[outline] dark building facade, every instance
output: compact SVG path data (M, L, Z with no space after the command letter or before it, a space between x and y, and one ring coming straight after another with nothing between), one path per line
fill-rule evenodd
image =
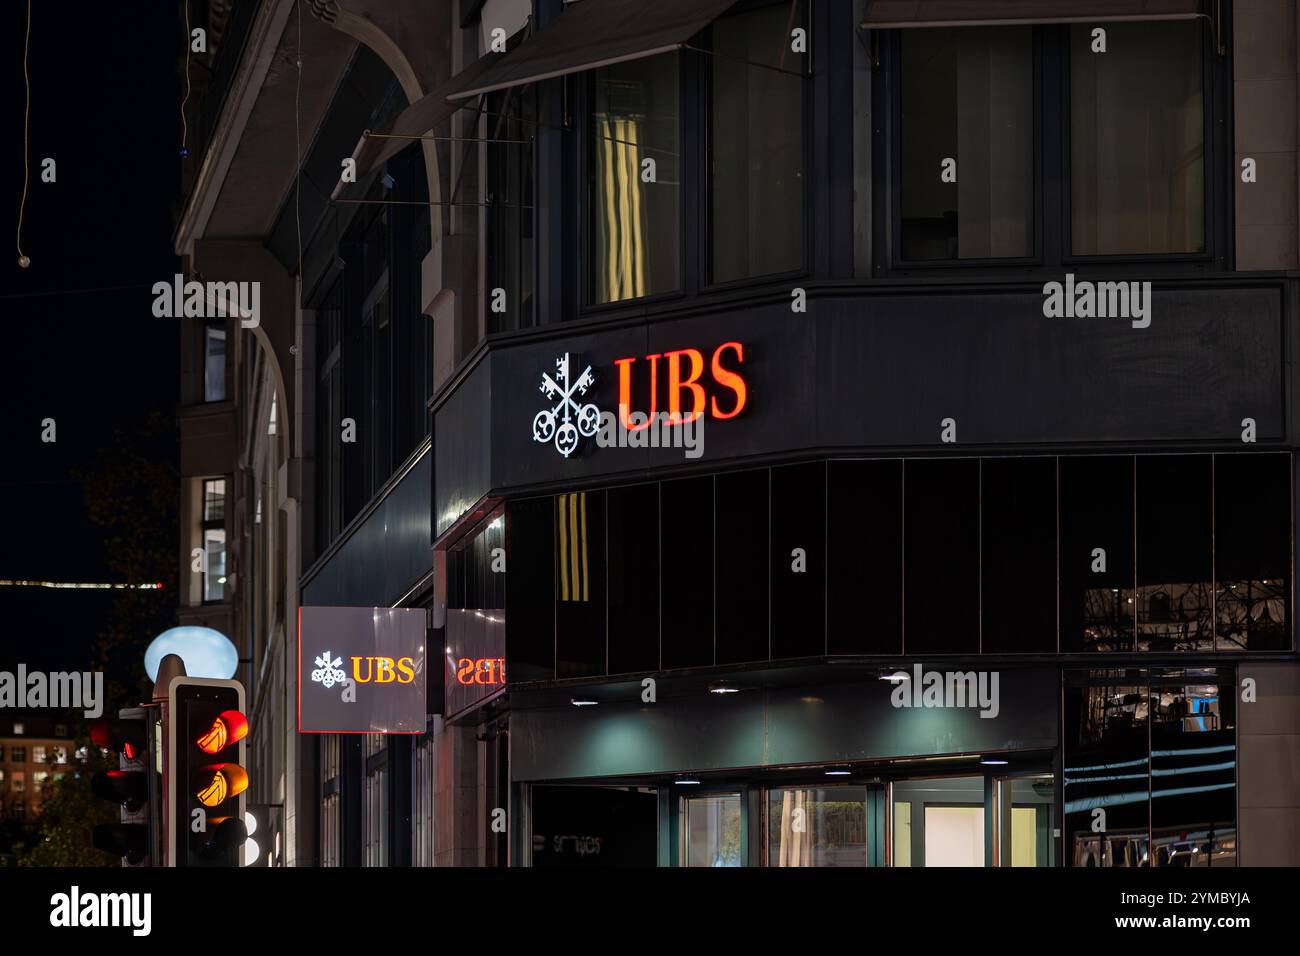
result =
M211 279L263 274L279 296L232 378L244 481L228 499L227 527L253 529L278 510L273 538L230 534L237 620L246 618L269 708L293 706L297 606L426 607L430 698L424 735L296 734L290 712L261 771L282 803L287 863L328 865L1217 866L1299 863L1300 671L1294 640L1297 269L1297 12L1289 0L941 4L854 0L457 0L431 5L267 2L257 5L227 103L205 160L177 244ZM239 611L241 589L258 589L262 617ZM299 125L298 161L283 133Z
M508 736L513 862L537 865L1222 865L1295 862L1294 842L1274 839L1297 805L1274 760L1293 766L1295 739L1283 716L1295 700L1292 381L1294 311L1293 246L1263 239L1247 174L1258 111L1274 110L1251 74L1276 69L1294 85L1293 53L1261 63L1264 23L1290 9L1159 4L1142 13L1103 4L966 4L959 18L939 4L669 4L637 14L643 51L679 38L678 51L634 58L611 3L575 3L467 87L529 98L564 127L537 126L537 268L531 309L521 307L434 399L434 516L450 663L503 658L508 689L453 717ZM619 43L614 64L572 40L577 33ZM582 426L602 411L616 422L614 443ZM678 38L689 16L714 18L697 33ZM676 439L702 422L698 449Z

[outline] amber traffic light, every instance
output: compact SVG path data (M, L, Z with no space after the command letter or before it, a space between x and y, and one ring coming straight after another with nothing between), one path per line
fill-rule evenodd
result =
M248 787L248 774L242 767L235 763L212 764L198 770L198 785L195 791L195 797L206 807L212 808L217 807L227 800L245 792Z

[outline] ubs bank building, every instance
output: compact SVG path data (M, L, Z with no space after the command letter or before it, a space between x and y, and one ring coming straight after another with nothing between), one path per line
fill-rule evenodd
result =
M541 866L1223 866L1297 863L1300 804L1293 613L1297 314L1295 17L1293 3L943 2L584 0L538 4L532 26L470 66L402 122L431 128L468 103L491 119L492 159L477 169L490 191L481 311L489 333L432 399L433 625L446 649L446 719L498 744L493 791L508 795L510 864Z

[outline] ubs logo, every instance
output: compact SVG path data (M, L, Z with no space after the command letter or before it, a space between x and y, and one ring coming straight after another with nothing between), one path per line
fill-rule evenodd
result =
M411 684L415 676L415 667L413 657L403 657L395 660L390 657L369 657L351 656L353 679L360 684L368 683L385 684ZM361 671L364 663L364 677Z
M457 661L457 669L456 676L457 682L463 685L504 685L506 681L505 674L504 658L486 658L480 659L462 658Z

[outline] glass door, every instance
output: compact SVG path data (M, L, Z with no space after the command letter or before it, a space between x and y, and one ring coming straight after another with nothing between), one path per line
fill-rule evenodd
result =
M680 834L679 865L691 867L739 867L747 865L747 840L746 823L742 795L738 792L707 793L680 798Z

